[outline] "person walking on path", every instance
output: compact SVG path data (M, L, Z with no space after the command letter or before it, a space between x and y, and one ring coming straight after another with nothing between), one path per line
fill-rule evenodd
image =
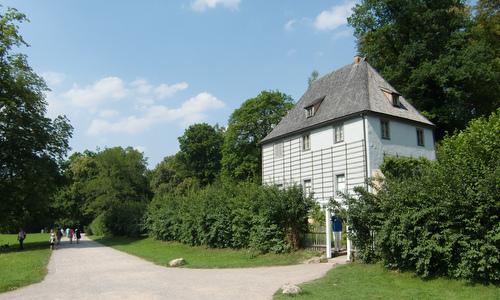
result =
M55 248L56 238L56 234L55 234L53 229L51 229L49 241L51 251L52 250L56 249Z
M20 250L24 250L23 243L26 237L26 233L21 227L18 234L18 239L20 246Z
M65 231L65 234L67 238L69 238L69 234L70 230L68 226Z
M70 244L72 244L74 234L74 230L71 228L69 231L69 236Z
M81 234L79 229L77 227L75 230L76 239L76 243L78 244L80 239L81 239Z
M63 229L57 229L56 234L57 241L57 245L60 245L61 240L63 235L62 230Z

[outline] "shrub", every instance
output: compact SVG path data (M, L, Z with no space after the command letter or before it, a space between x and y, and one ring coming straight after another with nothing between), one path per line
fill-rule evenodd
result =
M89 227L92 233L96 235L103 235L101 236L112 235L136 237L140 235L142 231L142 220L145 209L145 204L138 202L128 201L126 202L117 202L108 209L96 217L90 225Z
M216 248L250 248L263 253L268 252L281 253L299 246L300 235L307 231L307 215L312 206L312 200L304 196L301 189L297 187L281 190L274 187L264 187L253 183L225 184L220 182L202 189L194 189L184 195L159 195L150 203L146 217L146 227L151 236L157 239L168 240L173 240L192 245L204 245Z
M492 282L498 284L500 280L500 205L499 207L500 183L500 110L487 120L482 118L471 122L464 131L445 138L437 150L438 160L433 162L422 159L417 160L396 158L388 158L381 169L387 175L376 196L359 189L357 199L350 199L349 216L348 221L354 230L353 239L361 254L370 260L370 254L374 258L379 254L387 267L414 270L423 277L442 275L457 278L464 278L471 281ZM368 249L374 242L379 252ZM373 229L375 236L369 234Z

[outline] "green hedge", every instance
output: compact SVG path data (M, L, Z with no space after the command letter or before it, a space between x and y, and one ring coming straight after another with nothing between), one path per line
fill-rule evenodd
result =
M141 234L143 227L143 218L146 208L146 204L140 202L130 201L124 202L117 202L108 209L96 217L88 227L87 233L102 236L106 236L110 235L136 237Z
M202 189L196 189L184 195L175 195L169 194L157 195L150 204L146 216L146 227L150 235L156 239L182 242L191 245L204 245L216 248L251 248L263 253L268 252L280 253L288 251L293 248L298 248L301 235L307 231L307 217L313 203L312 199L305 197L300 187L292 187L288 189L281 190L275 187L266 187L250 183L230 184L217 183Z
M479 119L471 122L466 130L444 139L437 152L438 161L417 160L405 158L386 158L382 170L385 176L382 186L377 194L371 194L361 189L357 190L359 197L348 199L349 209L349 221L353 231L352 236L360 258L366 261L382 259L387 267L414 270L423 277L440 276L463 278L474 281L500 283L500 277L500 138L500 113L496 112L488 119Z

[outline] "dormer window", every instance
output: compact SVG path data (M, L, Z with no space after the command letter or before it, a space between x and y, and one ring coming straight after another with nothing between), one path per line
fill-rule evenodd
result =
M310 103L304 108L306 112L306 117L308 118L313 117L318 110L321 104L325 97L326 96L322 96L322 97L316 99L312 102Z
M393 93L391 94L392 98L392 105L396 107L400 107L399 94L395 93Z
M314 116L315 111L314 106L309 106L311 107L307 107L306 110L306 117L308 118Z
M400 108L405 108L401 105L400 98L400 94L394 91L384 88L381 87L382 92L383 92L387 99L391 102L392 106Z

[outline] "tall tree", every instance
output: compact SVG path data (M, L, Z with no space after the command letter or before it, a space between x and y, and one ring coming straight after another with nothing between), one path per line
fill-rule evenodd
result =
M294 104L293 100L290 96L278 91L262 91L257 97L246 100L240 107L233 112L229 120L222 150L222 173L224 177L236 180L252 180L260 183L261 173L261 152L259 142L278 124L281 119Z
M308 79L308 86L310 87L313 82L319 77L319 74L317 70L313 70L311 74Z
M373 66L411 102L437 125L438 138L446 132L464 128L468 121L477 116L488 115L499 106L500 80L498 51L493 44L474 32L473 28L476 22L465 0L450 0L440 1L364 0L353 9L353 14L347 21L354 28L360 54L365 55Z
M26 56L18 53L13 53L13 48L28 46L19 33L18 24L27 20L24 14L20 13L14 9L10 8L0 13L0 196L0 231L14 230L19 226L30 228L44 225L48 218L49 202L54 193L61 178L60 173L60 166L69 148L68 141L72 134L72 128L68 120L64 117L60 116L52 120L45 116L47 104L43 95L48 89L42 78L36 74L28 64Z
M65 187L61 189L55 198L53 206L59 215L59 223L70 224L78 223L85 225L101 214L120 204L133 203L147 203L151 195L146 174L146 161L141 152L130 147L126 148L114 147L96 153L89 151L73 154L70 158L68 167L65 173L68 183Z
M188 174L193 177L198 179L201 184L208 184L213 182L217 177L221 168L221 149L223 142L223 130L217 125L213 126L213 127L205 123L195 124L186 129L183 135L178 138L180 146L180 158L186 167Z

